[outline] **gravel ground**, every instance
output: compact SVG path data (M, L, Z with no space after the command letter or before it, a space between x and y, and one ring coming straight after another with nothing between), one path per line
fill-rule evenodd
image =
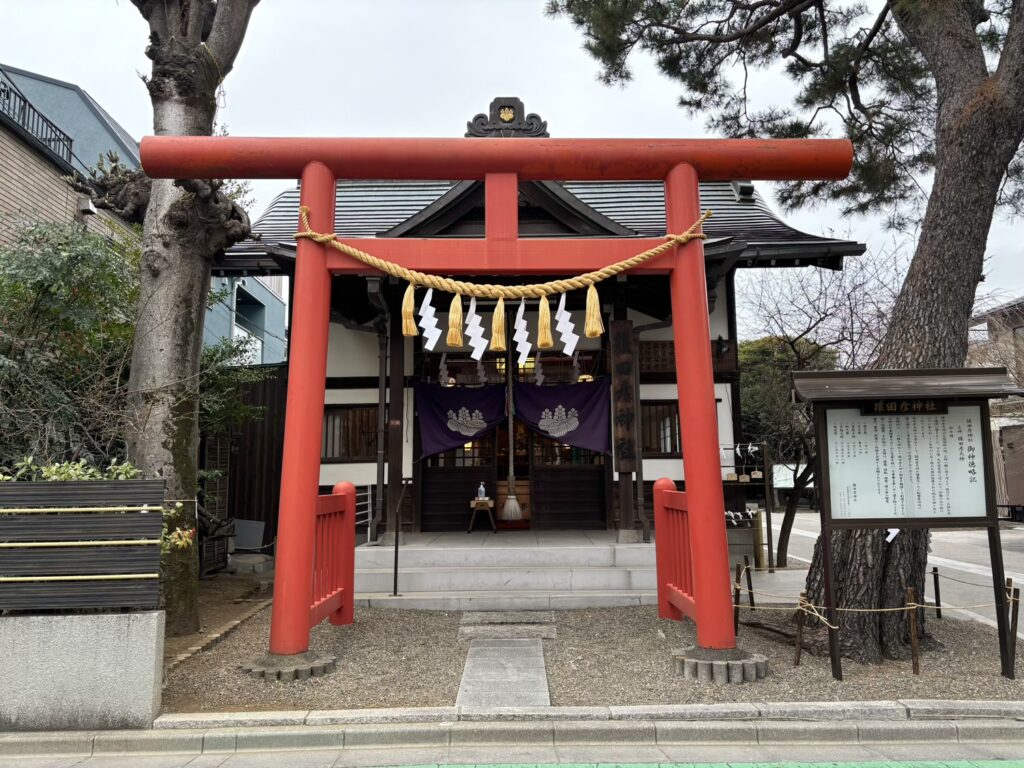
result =
M469 644L456 641L460 614L452 613L357 608L353 625L336 627L324 622L312 631L311 649L336 655L339 669L331 675L299 682L262 682L240 672L239 665L265 654L270 622L270 608L247 621L221 642L182 663L168 675L163 698L164 712L371 708L380 707L453 706L456 697Z
M1024 680L1010 681L1000 677L997 635L993 629L979 623L948 618L928 621L928 629L944 649L922 653L920 676L913 676L910 661L887 661L880 665L861 665L844 659L842 683L832 680L828 657L812 656L805 651L799 668L793 668L793 643L741 625L738 644L742 649L769 656L769 677L753 685L718 686L694 684L673 673L671 651L695 643L694 625L658 619L655 605L636 608L614 608L556 612L558 639L545 641L545 654L552 704L560 706L624 705L764 701L892 700L897 698L1024 699ZM744 612L744 619L757 615ZM1018 677L1024 664L1018 663Z
M739 647L769 656L769 677L753 685L719 686L693 684L672 672L671 650L694 643L693 624L658 620L655 606L556 611L557 639L543 641L552 704L563 706L663 704L745 701L883 700L901 698L1024 699L1024 681L1007 681L1000 676L995 630L979 623L948 618L928 621L928 628L942 648L922 653L920 677L912 674L910 661L888 661L875 667L844 661L844 682L832 681L828 658L804 653L800 668L792 667L793 641L741 625ZM270 609L252 618L217 645L185 661L169 674L163 697L166 712L444 706L454 706L469 644L457 639L460 613L357 609L355 623L345 628L323 623L312 632L311 649L336 655L340 668L332 675L301 682L274 683L255 680L239 671L238 665L264 654L269 633ZM746 619L765 615L744 613Z

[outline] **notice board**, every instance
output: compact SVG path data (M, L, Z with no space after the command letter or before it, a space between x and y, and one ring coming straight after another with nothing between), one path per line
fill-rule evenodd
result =
M828 408L825 412L828 484L831 517L835 522L872 519L909 520L938 520L952 518L984 518L989 513L984 468L985 434L981 404L951 404L940 407L940 412L874 412L868 408Z

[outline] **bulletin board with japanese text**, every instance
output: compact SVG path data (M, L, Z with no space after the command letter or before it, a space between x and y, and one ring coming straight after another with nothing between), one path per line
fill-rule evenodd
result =
M830 518L835 524L885 521L903 527L919 524L942 525L947 522L972 520L976 523L992 514L986 474L989 441L986 403L936 400L882 400L869 402L827 405L819 425L827 481L821 489L828 494L827 505Z

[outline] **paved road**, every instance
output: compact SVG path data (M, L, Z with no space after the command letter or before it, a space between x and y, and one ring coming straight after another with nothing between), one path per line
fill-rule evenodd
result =
M988 535L985 530L934 530L932 534L932 551L929 557L929 564L938 567L941 576L940 588L943 610L995 626L994 596L989 562ZM789 549L791 566L809 563L820 528L819 518L816 513L800 512L794 524ZM1010 527L1003 525L1001 535L1005 574L1016 584L1024 588L1024 524ZM926 589L928 600L933 597L930 577ZM776 540L780 526L773 525ZM1024 640L1024 626L1018 636Z

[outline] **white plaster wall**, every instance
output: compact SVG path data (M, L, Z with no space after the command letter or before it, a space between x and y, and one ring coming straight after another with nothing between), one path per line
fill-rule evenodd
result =
M378 343L376 334L351 330L339 324L331 323L329 330L329 342L327 372L327 377L345 377L368 376L376 377L378 373ZM409 376L413 358L411 339L403 339L405 355L405 373Z
M715 395L717 402L717 413L719 445L730 445L733 441L733 418L730 385L722 383L715 383ZM678 481L685 479L684 462L678 459L643 459L643 473L645 481L651 481L664 477ZM641 400L672 400L678 398L678 392L675 384L642 384L640 390ZM722 464L732 465L732 452L721 453ZM616 480L619 473L615 473Z
M354 377L359 376L376 378L379 374L377 337L373 334L350 330L339 324L330 325L327 377ZM376 464L372 462L320 464L320 485L332 485L343 480L357 485L368 485L376 483ZM377 404L379 391L374 387L363 389L327 389L325 396L325 404ZM403 477L411 477L413 461L412 452L412 404L413 396L411 388L406 388L404 401L403 436ZM412 367L412 341L404 338L405 362L405 375L410 375Z

